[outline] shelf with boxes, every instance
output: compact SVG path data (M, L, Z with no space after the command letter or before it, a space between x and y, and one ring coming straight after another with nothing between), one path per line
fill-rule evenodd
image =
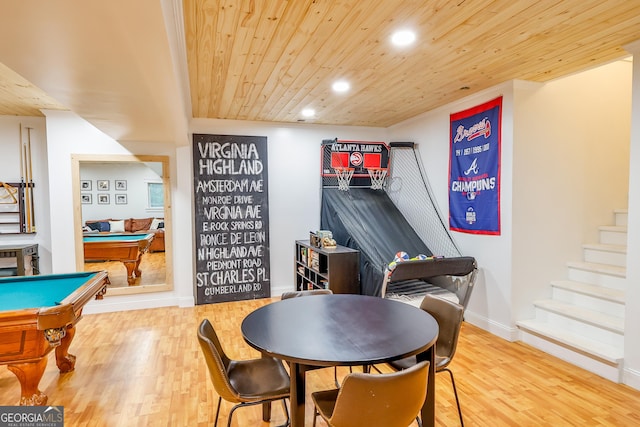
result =
M338 245L333 247L316 247L308 240L297 240L295 244L295 269L294 273L296 290L325 289L330 289L335 293L349 293L360 294L359 275L359 251Z

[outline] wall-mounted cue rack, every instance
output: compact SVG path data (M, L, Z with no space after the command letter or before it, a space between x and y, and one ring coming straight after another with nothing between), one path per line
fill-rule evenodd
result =
M35 233L35 227L33 211L33 193L34 183L14 183L0 182L0 234L12 234Z
M20 124L20 141L19 145L20 155L20 182L0 182L0 234L12 234L35 233L34 203L33 190L35 186L33 182L32 169L31 140L31 128L26 127L26 141L23 136L23 126Z

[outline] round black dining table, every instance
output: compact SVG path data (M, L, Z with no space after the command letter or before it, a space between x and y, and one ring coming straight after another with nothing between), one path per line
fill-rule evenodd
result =
M289 362L291 375L291 427L303 427L305 418L305 376L307 371L316 367L344 365L369 365L387 362L416 354L419 360L430 360L427 398L421 412L423 426L433 426L435 421L435 344L438 334L438 325L434 318L423 310L402 302L369 296L345 294L333 294L282 300L262 307L247 315L240 326L245 342L265 355L272 356Z

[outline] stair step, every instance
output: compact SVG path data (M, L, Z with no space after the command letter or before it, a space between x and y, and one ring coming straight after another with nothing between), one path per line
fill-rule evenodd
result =
M616 303L625 304L625 292L621 290L594 285L575 281L565 280L556 280L551 282L552 287L560 288L577 293Z
M615 221L615 225L620 226L625 226L626 228L628 217L628 210L626 209L615 209L614 212Z
M571 261L567 263L567 267L587 271L602 274L625 278L626 276L626 267L614 266L606 264L578 261Z
M627 226L616 225L614 226L602 226L598 227L599 235L599 242L606 244L615 244L626 245L627 237Z
M627 262L626 245L596 243L582 244L583 252L583 261L588 262L607 264L616 266L625 267Z
M603 231L608 231L622 233L627 233L627 226L619 225L604 225L598 227L598 230Z
M601 343L573 333L561 330L551 324L535 320L525 320L515 323L518 327L531 333L542 336L547 339L554 341L558 344L566 347L570 347L582 353L588 354L616 365L620 364L624 358L624 350L614 346Z
M626 254L627 250L626 245L611 244L595 243L591 243L587 244L584 244L581 246L585 249L589 249L596 250L604 252L608 252L622 254Z
M582 322L589 325L621 335L624 334L624 318L609 315L592 310L554 300L549 299L547 300L539 300L534 302L535 307L558 315Z

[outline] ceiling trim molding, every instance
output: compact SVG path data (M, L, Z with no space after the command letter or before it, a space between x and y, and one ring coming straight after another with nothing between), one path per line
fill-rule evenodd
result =
M183 9L183 4L181 0L161 0L162 7L169 47L171 55L174 72L177 78L185 121L184 132L181 138L185 138L188 144L188 123L192 116L192 105L191 100L186 48ZM177 141L180 146L185 141Z

